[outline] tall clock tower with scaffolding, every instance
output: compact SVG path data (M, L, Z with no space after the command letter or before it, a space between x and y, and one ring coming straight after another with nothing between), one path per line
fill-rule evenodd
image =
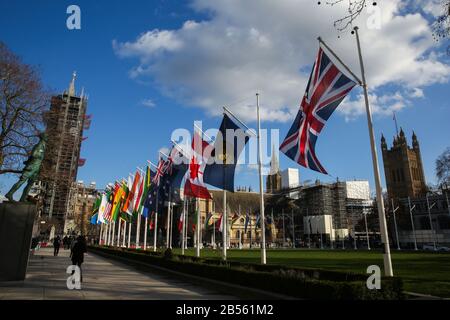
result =
M81 145L83 140L83 131L89 128L91 119L90 116L86 115L88 98L82 89L80 95L76 94L75 85L76 74L74 71L68 90L64 91L61 95L53 96L51 99L50 109L46 116L46 131L48 138L48 153L46 153L43 164L47 168L41 175L40 179L42 194L42 205L41 220L47 221L47 228L51 227L54 233L61 234L67 232L65 224L67 218L70 214L69 209L69 205L71 194L71 189L76 180L78 171L78 167L84 165L85 159L80 158Z

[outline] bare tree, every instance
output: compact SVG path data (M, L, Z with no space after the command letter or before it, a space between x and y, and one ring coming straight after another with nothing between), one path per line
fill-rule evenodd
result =
M347 13L341 18L335 21L334 22L334 26L339 32L345 31L348 27L352 25L353 23L362 12L367 5L369 1L365 0L329 0L325 2L328 5L332 6L340 4L344 2L348 2ZM371 5L376 6L378 2L372 1ZM321 1L318 1L319 6L321 3Z
M436 175L440 184L445 184L449 185L450 183L450 148L447 148L436 160Z
M433 33L435 40L439 41L440 38L445 38L450 36L450 0L441 0L442 2L442 9L441 13L433 24Z
M20 173L23 166L23 162L29 155L29 153L38 140L38 135L43 129L43 116L44 112L48 106L48 95L44 89L38 73L34 67L22 63L19 57L10 51L4 43L0 42L0 119L1 123L0 134L0 174L11 173Z

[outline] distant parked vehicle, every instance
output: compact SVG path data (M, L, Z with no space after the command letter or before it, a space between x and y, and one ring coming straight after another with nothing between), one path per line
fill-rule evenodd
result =
M433 251L446 252L450 252L450 248L445 246L437 246L435 250L433 245L424 245L423 248L423 250L428 251Z

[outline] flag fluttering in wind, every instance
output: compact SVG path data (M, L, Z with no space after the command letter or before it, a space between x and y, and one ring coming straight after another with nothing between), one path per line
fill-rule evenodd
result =
M148 205L149 199L148 200L151 184L152 186L151 182L155 174L156 173L152 171L149 166L147 166L146 175L144 180L143 193L141 199L141 201L138 212L144 216L146 219L148 216L149 209Z
M117 221L120 211L122 196L123 198L124 191L122 187L119 183L116 183L115 186L112 205L111 221Z
M231 227L240 217L240 215L236 214L238 213L235 213L232 218L231 221Z
M257 214L255 225L255 229L260 228L261 226L260 221L261 215L259 214Z
M215 157L216 161L206 164L204 171L204 175L203 179L205 183L209 184L224 190L234 192L234 175L237 162L242 151L249 140L249 136L243 128L241 127L225 113L224 113L222 122L219 129L216 140L214 144L214 148L211 152L211 157Z
M327 172L320 163L315 152L315 145L318 137L330 116L346 96L357 83L353 80L347 77L331 60L320 45L318 54L315 62L307 85L306 90L300 105L300 109L286 137L280 146L280 150L288 157L303 166L327 175Z
M208 142L204 141L200 134L195 130L194 135L192 142L190 153L190 162L185 184L184 189L184 195L198 198L207 199L211 199L211 196L203 180L203 172L208 159L209 153L212 147Z
M109 215L109 213L111 209L111 204L112 203L108 202L109 196L109 191L106 191L106 193L103 193L101 197L101 201L98 214L98 219L100 223L105 223L106 220Z
M209 226L210 228L211 224L212 226L213 220L211 219L213 215L212 214L210 211L207 215L206 219L205 220L205 224L204 229L207 230Z
M183 223L184 219L183 221L184 218L183 211L180 215L180 217L178 223L178 230L181 234L183 227Z
M244 228L244 233L247 233L247 229L250 219L250 217L248 213L246 213Z
M216 223L217 228L216 229L222 232L223 232L223 215L222 213Z
M98 224L99 223L98 218L98 212L94 214L91 218L90 223L96 225L94 224Z

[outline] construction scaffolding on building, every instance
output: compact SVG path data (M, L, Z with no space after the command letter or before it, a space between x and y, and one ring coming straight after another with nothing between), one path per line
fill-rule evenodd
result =
M90 124L90 117L86 116L87 102L87 98L82 91L79 96L76 95L75 88L75 82L76 74L74 73L68 90L60 95L52 97L51 102L50 109L46 116L46 131L48 138L48 144L50 152L46 153L43 164L45 168L39 179L42 187L43 208L42 213L43 217L47 220L47 227L54 225L56 229L56 233L61 234L66 231L64 227L68 215L71 195L71 190L76 179L79 165L81 145L83 138L83 130L88 128L87 124Z

